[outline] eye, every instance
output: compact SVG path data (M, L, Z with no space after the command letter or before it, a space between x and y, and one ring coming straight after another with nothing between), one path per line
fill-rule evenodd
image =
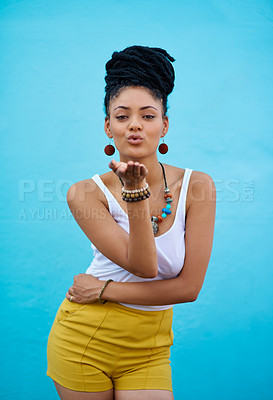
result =
M152 115L145 115L144 118L147 119L153 119L156 117Z
M127 118L129 118L125 115L118 115L116 118L119 120L123 120Z

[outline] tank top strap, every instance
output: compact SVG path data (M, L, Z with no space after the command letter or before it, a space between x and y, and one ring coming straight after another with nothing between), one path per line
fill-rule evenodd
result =
M101 190L105 196L107 200L110 214L113 215L117 213L120 213L120 209L124 212L121 208L116 199L107 187L103 182L98 173L91 178L97 185Z
M194 169L186 168L185 169L182 185L176 212L176 217L178 220L182 220L185 227L186 207L186 201L188 188L191 174L193 170Z

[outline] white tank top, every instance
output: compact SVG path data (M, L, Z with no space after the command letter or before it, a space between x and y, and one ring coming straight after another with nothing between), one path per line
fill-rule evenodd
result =
M186 168L185 171L178 202L174 221L170 229L161 235L155 238L158 262L158 275L154 278L147 279L136 276L114 263L103 255L92 243L91 246L94 253L94 257L86 272L91 274L101 280L105 280L112 279L119 282L144 282L158 280L168 279L176 277L180 272L184 264L185 252L185 240L184 242L185 228L186 199L189 180L191 175L192 169ZM108 201L109 211L117 223L129 234L129 222L128 217L115 198L103 182L97 173L92 178L102 191ZM164 310L172 307L173 305L150 306L148 305L137 305L121 303L126 306L132 308L148 311Z

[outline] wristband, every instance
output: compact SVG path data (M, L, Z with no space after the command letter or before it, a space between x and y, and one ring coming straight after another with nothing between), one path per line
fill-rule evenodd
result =
M144 187L139 189L133 189L135 190L124 189L126 188L122 187L122 193L131 194L143 192L144 190L148 189L148 183L146 183Z
M127 201L125 202L130 202L135 201L133 202L144 200L150 196L150 190L148 185L146 182L146 184L143 188L134 190L129 190L122 188L122 200Z
M107 280L107 283L106 281L102 288L99 295L99 303L101 304L105 304L107 300L102 300L101 297L103 292L107 285L111 282L114 282L112 281L114 280L111 279Z

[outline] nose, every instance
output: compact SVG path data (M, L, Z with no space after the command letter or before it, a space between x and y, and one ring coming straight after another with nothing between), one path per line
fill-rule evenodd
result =
M142 125L140 123L137 118L134 118L131 122L129 126L129 130L132 131L138 131L142 129Z

